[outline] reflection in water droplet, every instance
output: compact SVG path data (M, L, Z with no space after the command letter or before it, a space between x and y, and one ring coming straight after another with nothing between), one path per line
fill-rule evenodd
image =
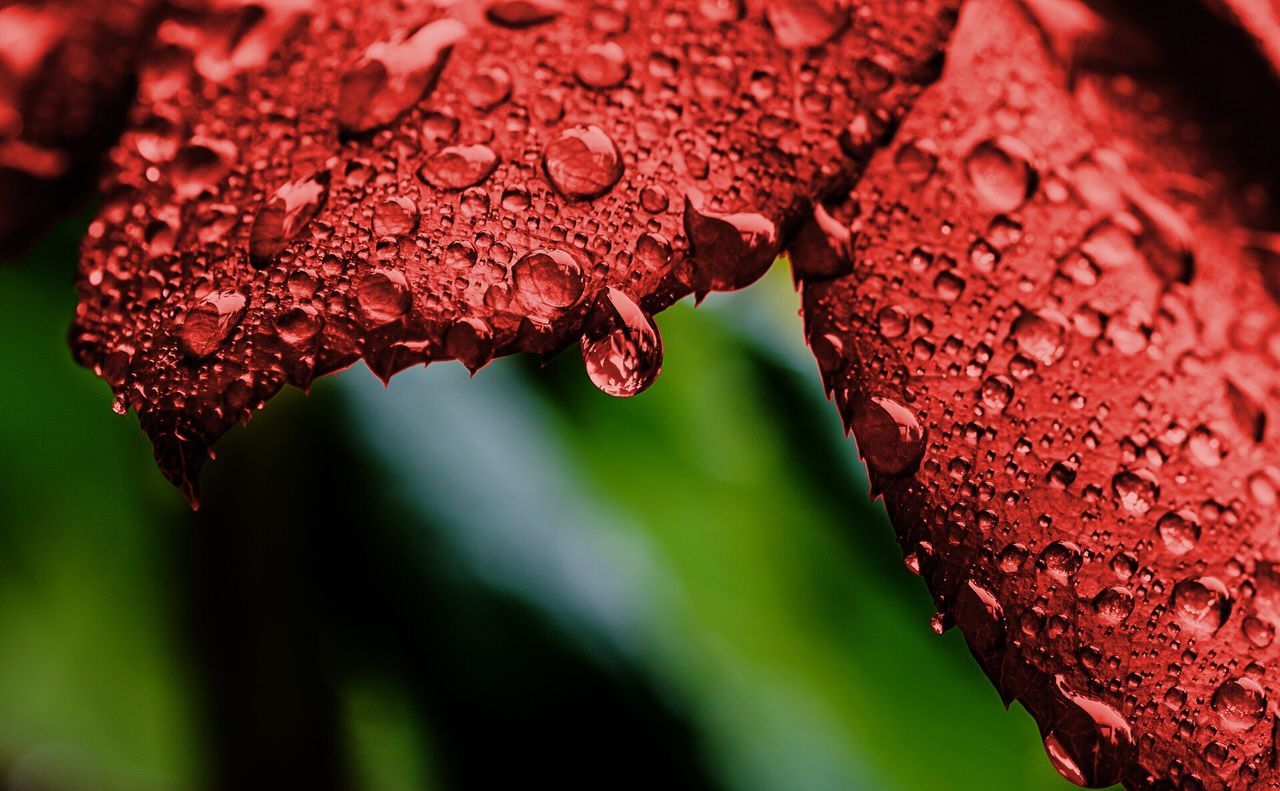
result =
M1159 486L1154 475L1146 470L1126 470L1116 474L1112 480L1112 488L1121 508L1136 514L1143 514L1150 510L1159 498Z
M426 25L409 35L401 31L388 40L376 42L367 48L360 59L341 76L337 107L338 121L344 131L350 133L366 132L391 123L427 96L434 87L453 45L463 39L467 30L460 22L450 19L442 19Z
M911 411L894 400L883 397L866 398L853 396L849 405L850 413L847 422L852 428L861 454L872 471L880 475L897 476L912 474L916 471L925 452L925 430Z
M498 163L498 158L494 151L486 145L473 145L451 146L444 148L430 156L418 171L419 177L426 183L438 189L455 191L465 189L482 183L494 172Z
M1173 614L1185 628L1196 634L1208 635L1217 631L1229 617L1232 605L1232 598L1224 583L1213 577L1203 576L1182 580L1175 585L1172 593L1171 608Z
M1162 516L1157 523L1157 531L1165 547L1173 554L1180 555L1187 553L1194 548L1200 537L1201 528L1195 514L1188 509L1178 511L1171 511Z
M249 247L251 260L255 266L262 267L266 265L287 247L306 224L318 214L327 200L330 175L327 171L322 171L313 177L285 184L269 197L256 215L250 234Z
M1052 726L1045 734L1044 745L1052 763L1062 776L1075 784L1086 787L1106 787L1119 782L1135 750L1131 726L1118 711L1105 703L1076 693L1067 687L1064 677L1058 674L1055 678L1055 685L1065 704Z
M1212 698L1211 705L1227 729L1235 731L1247 730L1259 722L1266 713L1267 701L1265 692L1257 682L1250 678L1241 677L1228 680L1217 689Z
M660 371L663 355L662 341L654 320L623 292L610 287L601 297L597 305L604 331L584 334L579 343L587 372L592 382L606 394L617 397L632 397L644 391L654 382Z
M597 126L581 126L568 129L546 147L543 164L552 186L568 200L588 200L602 196L612 188L622 176L623 166L621 155L610 137Z
M237 291L218 291L207 295L186 314L179 332L179 339L183 352L192 359L201 360L213 354L226 340L243 318L247 305L247 298Z

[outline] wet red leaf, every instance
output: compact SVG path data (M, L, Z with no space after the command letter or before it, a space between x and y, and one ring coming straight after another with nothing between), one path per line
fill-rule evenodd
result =
M68 212L119 131L132 90L135 60L148 38L156 4L153 0L67 0L5 4L0 10L0 258L16 255L42 232L52 219Z
M213 440L288 383L300 386L362 358L382 377L429 360L459 359L475 370L495 356L521 351L548 354L580 341L592 379L607 392L626 396L646 387L658 371L662 348L650 316L684 295L745 286L763 273L807 200L849 180L938 67L938 56L953 18L953 0L880 0L853 5L841 0L629 0L598 4L544 0L410 4L387 1L217 0L180 9L159 27L157 52L146 62L130 128L112 155L116 170L85 245L73 342L77 357L111 382L120 409L135 408L167 475L190 495Z
M1036 716L1051 760L1064 776L1080 784L1159 788L1276 788L1280 647L1273 638L1280 613L1280 533L1276 533L1280 451L1271 406L1280 392L1277 215L1277 83L1244 38L1192 3L1172 2L1134 25L1122 5L1095 10L1064 0L970 0L960 18L942 79L922 95L890 148L876 155L853 193L816 211L791 253L802 286L808 340L897 529L909 567L925 577L939 606L938 630L955 623L1007 702L1019 701Z

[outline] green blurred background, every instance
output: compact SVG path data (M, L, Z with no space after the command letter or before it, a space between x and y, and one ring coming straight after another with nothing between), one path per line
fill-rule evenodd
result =
M1046 760L1033 723L1019 707L1007 713L954 630L939 638L928 629L932 605L922 583L907 573L882 510L868 501L865 477L802 344L796 297L782 265L746 293L714 296L698 310L683 302L658 318L667 345L664 372L653 389L631 401L612 400L593 389L572 350L543 368L526 359L499 360L472 379L456 363L406 371L385 389L363 366L318 382L309 397L291 389L225 439L205 478L203 510L193 514L156 471L135 419L111 413L108 386L72 363L64 337L74 305L73 264L82 223L66 223L23 262L0 270L0 786L7 789L441 789L505 787L679 787L733 790L1067 788Z

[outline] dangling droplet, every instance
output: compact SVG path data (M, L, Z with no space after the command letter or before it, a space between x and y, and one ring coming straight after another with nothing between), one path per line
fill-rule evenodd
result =
M611 287L600 297L592 318L603 328L594 332L590 329L581 339L580 346L586 369L591 381L606 394L617 397L632 397L646 390L659 374L663 357L661 336L652 317L648 315L624 292Z

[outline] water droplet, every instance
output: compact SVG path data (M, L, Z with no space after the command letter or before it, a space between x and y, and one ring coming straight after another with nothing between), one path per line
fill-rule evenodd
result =
M1229 617L1232 601L1229 591L1223 583L1214 577L1203 576L1182 580L1175 585L1172 593L1171 608L1174 615L1189 631L1201 635L1210 635L1217 631Z
M981 395L983 404L996 411L1003 411L1013 399L1014 389L1012 382L1006 377L1002 375L994 375L986 378L982 384Z
M1154 475L1146 470L1126 470L1116 474L1112 480L1112 488L1121 508L1136 514L1143 514L1150 510L1159 498L1159 485Z
M906 141L895 153L895 165L900 175L909 183L919 185L929 180L937 169L938 159L936 146L930 140L922 140Z
M581 297L585 286L582 268L574 256L565 250L550 248L544 248L530 252L519 259L512 268L512 277L517 290L524 303L535 315L544 316L561 311L575 304Z
M626 53L616 41L588 46L579 57L574 74L585 87L601 90L612 88L621 84L630 76L631 68Z
M567 200L590 200L604 195L618 182L623 172L622 158L612 139L597 126L578 126L566 130L546 148L543 163L552 186Z
M532 27L550 22L564 12L564 0L498 0L487 7L486 17L493 23L500 26L515 29Z
M1213 708L1226 728L1233 731L1247 730L1259 722L1266 713L1267 701L1265 692L1257 682L1250 678L1242 677L1228 680L1215 691L1211 703Z
M356 287L355 296L357 309L366 326L377 327L399 320L407 313L411 304L411 291L406 278L402 273L392 270L377 270L365 276Z
M438 189L455 191L478 185L487 180L497 167L498 157L487 145L469 145L449 146L429 156L418 172L419 177L426 183Z
M322 209L327 199L330 177L329 171L322 171L312 177L284 184L269 197L257 213L250 233L249 248L251 260L256 267L263 267L272 261Z
M994 212L1008 213L1020 208L1036 190L1039 176L1030 163L1031 153L1021 141L1007 137L983 140L969 152L964 163L965 171L978 197Z
M774 222L759 214L745 213L718 215L696 209L691 199L686 198L683 221L685 231L692 249L690 285L700 297L710 291L742 288L760 278L777 257L779 246L778 232Z
M465 318L457 321L447 330L445 337L445 349L450 358L459 360L473 373L489 362L493 354L493 341L491 329L485 322L477 318Z
M503 104L510 98L512 90L512 79L508 71L500 67L490 67L477 70L468 78L464 86L464 92L467 102L478 111L483 113L488 112Z
M1095 613L1101 621L1111 624L1119 624L1126 620L1132 612L1135 604L1132 592L1127 588L1120 586L1116 586L1102 589L1093 599L1092 606Z
M841 0L769 0L765 6L766 17L780 45L789 49L801 49L821 46L842 32L849 23L850 14L849 5Z
M397 196L388 199L378 206L375 210L373 221L375 235L380 237L393 236L403 236L411 233L416 230L419 222L419 210L417 205L411 198L404 196Z
M1066 320L1052 312L1035 312L1027 311L1018 316L1011 326L1010 337L1015 341L1020 352L1044 365L1051 365L1061 359L1065 353L1064 336L1066 325Z
M287 344L296 348L304 347L311 341L316 338L323 325L323 320L313 308L303 306L293 308L285 312L275 319L275 326L279 337Z
M457 20L443 19L428 24L409 34L401 32L384 41L375 42L366 49L361 58L341 76L337 112L340 127L347 133L362 133L390 124L411 108L424 100L434 87L453 45L462 40L466 34L466 28Z
M641 393L651 385L660 372L663 354L661 338L655 323L627 294L610 287L601 297L597 304L602 331L585 333L579 343L587 372L592 382L604 393L617 397L630 397Z
M1063 777L1080 786L1101 788L1117 783L1133 757L1134 745L1131 726L1117 710L1103 702L1077 694L1067 687L1063 676L1054 677L1057 690L1066 704L1045 736L1044 745L1052 763Z
M872 471L880 475L899 476L914 473L923 457L926 445L925 430L911 411L894 400L883 397L866 398L853 396L849 406L850 414L847 422L852 428L861 454Z
M179 332L179 339L183 352L192 359L201 360L211 355L226 341L230 334L243 318L247 305L247 298L237 291L217 291L206 296L187 312Z
M184 200L192 199L219 185L230 170L238 152L237 147L229 141L199 137L193 139L176 154L170 166L169 174L177 197Z
M1157 531L1165 547L1173 554L1181 555L1193 550L1200 537L1201 529L1195 514L1188 509L1178 511L1171 511L1162 516L1157 523Z
M1049 544L1042 552L1040 558L1046 571L1060 579L1066 579L1072 576L1080 569L1082 562L1082 553L1078 545L1073 542L1065 541L1056 541Z

